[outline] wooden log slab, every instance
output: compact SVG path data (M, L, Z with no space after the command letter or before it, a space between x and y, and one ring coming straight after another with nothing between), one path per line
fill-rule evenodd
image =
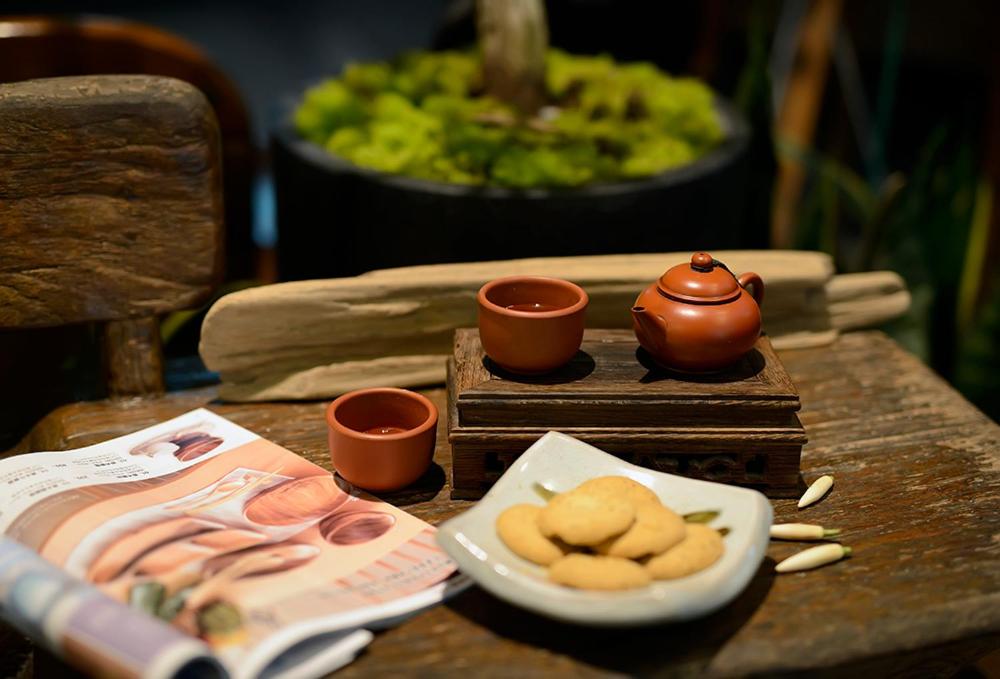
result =
M70 323L146 317L199 304L207 298L220 273L222 213L219 133L213 111L203 95L191 85L170 78L127 75L55 78L0 85L0 157L4 158L0 186L0 327L52 326Z
M372 272L353 278L292 282L244 290L224 297L211 308L203 324L200 351L207 366L222 376L221 398L234 401L288 400L326 398L360 386L419 386L443 382L454 329L476 325L475 293L484 282L503 275L526 274L556 276L582 284L591 298L586 320L590 328L630 328L629 309L640 290L672 266L688 259L690 252L513 260L509 261L418 266ZM776 348L829 344L838 334L830 314L827 287L834 278L832 262L824 253L787 251L723 251L712 253L737 273L752 270L765 279L764 325ZM872 305L869 323L897 316L898 304L877 319L878 300L897 293L908 299L902 279L890 272L876 272L855 285L841 284L852 291L841 300L844 314L857 304Z

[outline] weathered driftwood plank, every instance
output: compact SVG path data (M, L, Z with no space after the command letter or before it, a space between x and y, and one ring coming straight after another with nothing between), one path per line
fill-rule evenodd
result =
M219 134L213 111L203 95L191 85L168 78L130 75L70 77L0 84L0 281L0 327L52 326L70 323L144 317L197 305L207 297L219 273L222 214Z
M910 294L901 278L895 273L882 271L836 276L826 286L831 324L839 330L848 330L873 326L904 314L910 306Z
M453 330L476 325L475 291L486 281L502 275L531 274L565 277L582 285L589 293L588 326L594 328L624 328L632 325L628 311L638 292L670 266L688 259L690 253L653 254L531 259L495 262L419 266L373 272L352 278L293 282L246 290L221 298L209 311L202 329L201 354L208 367L222 374L221 397L236 401L324 398L361 386L385 385L416 386L444 382L446 357L451 351ZM765 279L764 326L777 348L826 344L837 336L837 327L831 317L827 288L834 273L830 259L821 253L786 251L734 251L712 253L736 272L754 270ZM839 287L843 315L859 304L874 306L867 316L876 321L879 300L906 293L902 280L891 272L879 272L853 284L848 281ZM894 305L878 321L898 315Z

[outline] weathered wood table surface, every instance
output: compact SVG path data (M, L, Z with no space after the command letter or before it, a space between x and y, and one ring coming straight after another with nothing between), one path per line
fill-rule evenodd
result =
M774 500L776 521L806 521L843 529L843 541L854 548L854 558L811 572L774 577L773 563L802 548L802 544L773 542L765 561L747 590L728 607L698 622L628 630L595 630L556 623L505 604L477 587L378 636L367 651L337 676L439 675L586 676L608 673L719 676L796 672L946 675L1000 645L1000 428L884 335L870 332L845 335L831 348L790 351L780 354L803 399L801 418L810 440L803 452L802 471L807 481L826 473L837 477L833 492L819 504L798 512L794 500ZM74 404L57 410L40 423L16 450L55 450L84 446L149 425L206 403L218 413L328 467L323 403L229 405L213 402L214 390L201 390L158 399ZM444 420L439 425L435 466L415 489L385 498L435 524L472 504L448 498L449 451ZM3 627L0 631L0 673L31 675L30 653L25 642ZM444 390L425 391L444 411Z

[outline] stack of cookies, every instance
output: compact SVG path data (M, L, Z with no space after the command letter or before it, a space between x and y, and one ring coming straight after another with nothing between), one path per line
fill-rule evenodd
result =
M499 515L496 525L499 536L512 551L531 562L548 567L549 578L556 583L581 589L618 590L645 586L655 579L672 579L692 574L708 567L720 558L724 550L722 537L718 531L700 523L686 523L684 518L663 505L655 493L638 482L623 476L607 476L588 480L571 491L556 495L544 506L521 504L510 507Z

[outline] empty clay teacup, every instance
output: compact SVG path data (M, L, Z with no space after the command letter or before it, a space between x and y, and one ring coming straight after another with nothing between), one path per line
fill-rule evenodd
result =
M344 479L357 486L374 491L387 491L401 488L412 483L422 476L431 463L436 440L437 408L424 396L411 391L395 388L370 388L347 393L334 400L327 409L328 439L333 467Z
M578 351L583 337L585 311L589 301L587 294L581 287L561 279L533 276L514 276L492 280L479 290L478 295L480 338L486 354L500 367L512 373L530 375L550 372L567 363Z

